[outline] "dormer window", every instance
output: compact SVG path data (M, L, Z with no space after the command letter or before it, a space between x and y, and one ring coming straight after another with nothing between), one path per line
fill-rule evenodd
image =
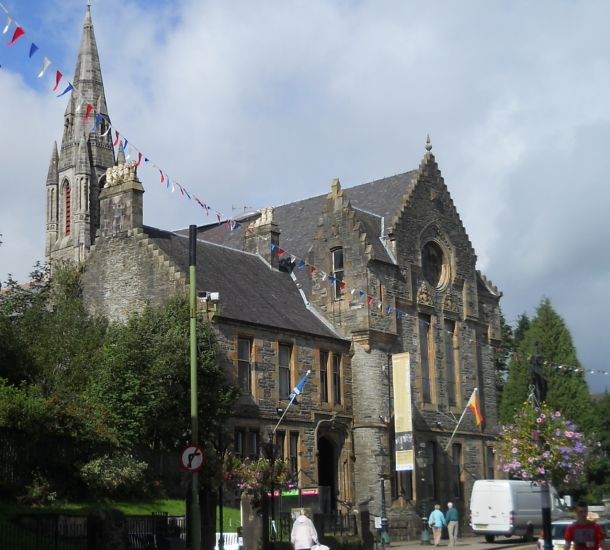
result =
M343 249L340 247L331 251L332 267L332 276L334 277L333 292L333 298L337 300L342 298L343 290L342 290L344 278L344 268Z

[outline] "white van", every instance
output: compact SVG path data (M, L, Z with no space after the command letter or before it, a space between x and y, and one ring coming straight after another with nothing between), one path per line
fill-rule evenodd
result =
M493 542L496 536L522 536L528 541L533 541L535 533L539 533L542 527L541 488L527 481L507 480L476 480L473 486L470 503L471 528L476 535L484 535L487 542ZM551 519L555 520L562 516L565 511L562 503L555 489L551 487Z

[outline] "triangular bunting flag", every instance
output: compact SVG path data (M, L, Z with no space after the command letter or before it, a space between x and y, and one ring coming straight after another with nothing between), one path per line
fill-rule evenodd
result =
M140 165L142 158L142 153L139 152L138 155L138 159L135 165L135 166L137 169Z
M61 71L57 70L56 73L56 81L52 91L54 92L57 91L58 86L62 78L62 74Z
M45 56L43 61L43 65L41 69L41 70L37 76L37 78L42 78L51 63L51 61Z
M99 124L103 118L103 115L100 113L99 112L96 116L93 127L92 126L91 132L95 132L96 131Z
M83 123L86 123L87 120L93 110L93 105L89 103L87 105L85 114L83 118Z
M73 87L71 83L70 82L66 88L65 88L63 92L62 92L56 97L61 97L73 89Z
M310 272L313 276L314 273L316 273L317 269L315 266L310 266Z
M12 21L12 17L11 16L7 14L7 22L2 32L2 34L6 34L8 31L10 27Z
M119 142L119 132L117 131L115 131L115 139L113 143L113 147L116 147ZM163 182L163 179L162 180Z
M32 57L38 49L39 49L37 45L33 43L31 43L29 54L29 58L33 58Z
M18 26L15 30L12 38L10 42L8 43L8 47L12 46L17 40L25 34L25 32L22 28L22 27Z

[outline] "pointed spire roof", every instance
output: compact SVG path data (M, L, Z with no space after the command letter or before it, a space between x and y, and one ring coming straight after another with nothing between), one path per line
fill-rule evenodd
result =
M122 165L126 164L126 160L122 142L119 142L119 149L118 151L116 164L118 165Z
M83 116L86 110L86 103L92 104L96 113L100 113L107 117L108 113L98 51L92 21L90 4L88 2L83 25L83 29L76 66L72 83L75 89L72 93L71 98L66 110L66 114L71 114L74 121L74 141L78 142L84 130L83 125ZM77 113L76 108L82 102L81 108Z
M47 180L47 185L58 185L59 181L58 172L58 165L59 157L57 143L55 140L53 143L51 156L48 173Z

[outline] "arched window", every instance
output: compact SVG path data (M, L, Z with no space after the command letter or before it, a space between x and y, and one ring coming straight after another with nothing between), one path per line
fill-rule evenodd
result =
M70 219L71 197L71 192L70 185L66 183L65 190L65 232L66 236L70 235Z

